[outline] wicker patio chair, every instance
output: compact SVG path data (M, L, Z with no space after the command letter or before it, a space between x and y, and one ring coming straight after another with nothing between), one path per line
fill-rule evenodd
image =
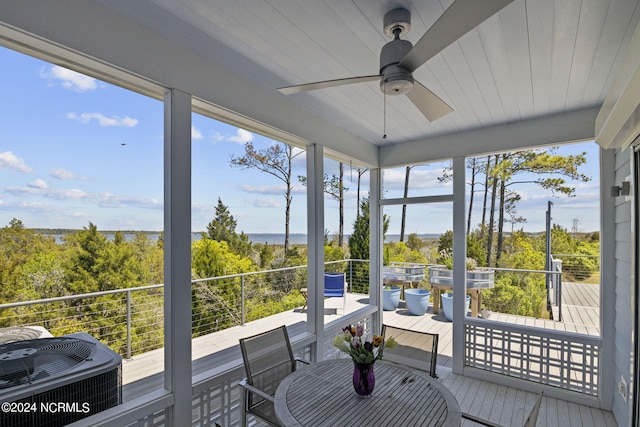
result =
M436 372L438 341L439 335L435 334L406 329L391 326L383 324L382 335L385 339L392 336L397 341L398 345L393 348L384 348L383 359L391 362L405 365L428 372L433 378L437 378Z
M242 426L247 425L247 413L251 413L272 425L279 426L276 416L273 403L276 390L281 381L288 375L296 370L297 362L309 363L302 360L294 358L287 331L285 325L275 329L252 336L240 339L240 343L246 374L246 378L241 381L240 385L243 389L243 399L244 409L242 413Z

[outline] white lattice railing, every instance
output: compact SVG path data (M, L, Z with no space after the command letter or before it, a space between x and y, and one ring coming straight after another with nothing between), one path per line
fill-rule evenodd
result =
M562 332L519 325L508 324L486 320L465 319L465 365L492 372L594 396L598 396L598 379L600 368L601 339L597 337L569 332Z
M238 384L245 374L241 359L214 368L211 371L196 375L192 389L192 427L213 426L217 423L225 426L238 425L242 408L242 394ZM137 407L134 402L130 402L133 414L126 411L120 411L121 407L110 409L99 415L100 425L125 425L129 427L167 427L167 419L166 406L158 408L158 404L144 404ZM333 339L346 324L363 323L367 331L371 330L372 314L377 310L372 305L361 309L329 324L325 325L324 342L317 344L322 346L326 358L333 358L341 356L333 344ZM316 336L308 334L301 339L292 337L292 345L296 356L307 360L311 359L312 345ZM145 413L145 407L150 411Z

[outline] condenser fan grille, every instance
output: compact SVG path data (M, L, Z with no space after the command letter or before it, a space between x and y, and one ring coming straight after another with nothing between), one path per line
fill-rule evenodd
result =
M23 384L30 384L65 371L74 367L92 357L96 347L93 343L74 338L56 337L58 338L45 338L8 343L0 345L0 389L8 388Z

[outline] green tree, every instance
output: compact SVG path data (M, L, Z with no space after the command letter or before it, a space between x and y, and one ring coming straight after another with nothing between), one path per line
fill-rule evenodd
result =
M478 267L486 266L486 253L482 244L482 243L475 234L469 234L466 236L467 252L467 257L475 260ZM439 241L438 250L439 254L446 254L450 255L453 251L453 230L448 230L440 236Z
M544 275L539 273L503 272L496 275L494 288L483 291L483 303L492 310L500 312L539 318L547 318L545 279ZM518 231L505 241L505 252L500 265L511 269L530 270L544 270L544 253L536 249L537 242L523 232Z
M407 242L406 244L408 248L415 251L419 251L425 246L425 242L421 240L417 234L418 233L412 233L408 235Z
M370 217L370 207L369 198L362 199L360 207L360 215L354 220L354 228L348 242L349 246L350 258L354 259L369 260L370 254L369 227ZM358 263L354 267L353 275L354 275L353 283L365 283L369 272L369 265ZM383 217L383 239L389 227L389 219L385 214Z
M339 246L325 245L324 248L324 258L325 262L342 260L345 259L345 252L343 248Z
M240 278L231 278L229 279L219 279L213 282L198 282L192 286L192 328L196 336L239 324L241 319L240 304ZM251 260L231 251L227 242L203 238L194 242L192 246L192 269L194 278L206 278L224 276L254 271L254 266Z
M396 262L427 263L427 259L423 254L418 251L410 249L405 243L400 241L401 242L389 243L385 245L385 258L389 263Z
M0 303L13 302L17 301L23 278L22 274L24 268L38 256L46 254L58 254L59 252L56 244L53 238L45 237L36 233L32 230L26 229L23 223L19 220L14 218L10 221L9 225L0 229ZM33 290L37 293L37 288Z
M65 235L65 251L70 254L65 268L70 289L72 293L77 294L94 292L102 290L98 281L98 266L102 255L108 243L106 237L98 232L97 226L90 222L88 227L83 227L83 230Z
M259 245L259 264L262 269L269 269L271 266L275 258L274 248L266 242L262 245Z
M194 277L199 278L205 278L230 275L249 272L255 270L254 265L251 259L244 257L231 251L227 242L204 238L193 242L192 248L192 268Z
M369 199L363 199L360 206L360 215L355 219L353 231L348 241L350 256L353 259L369 260L369 232L370 228L369 224L370 220L369 203Z
M579 172L578 168L586 162L586 153L564 156L555 154L556 148L546 150L535 150L512 153L505 153L500 156L500 160L490 172L499 182L499 208L498 231L496 253L496 263L501 259L504 237L503 228L505 222L504 218L508 206L513 209L519 197L518 193L511 188L515 185L529 183L533 183L545 190L550 190L553 196L560 195L571 197L575 196L575 188L568 185L564 177L570 178L575 181L588 182L591 178ZM524 175L524 179L518 180L516 177Z
M64 269L56 252L41 252L34 255L32 259L25 263L20 270L17 282L17 296L20 301L24 301L56 297L68 295L68 290L66 289Z
M215 217L207 226L207 238L221 242L227 242L230 249L241 256L246 257L250 256L252 252L252 245L247 235L243 232L239 234L235 232L237 222L226 207L218 197L218 203L215 209Z
M582 281L599 271L599 241L585 240L574 238L568 230L554 223L551 230L551 249L554 257L563 261L562 266L563 274L569 274L571 279ZM542 242L540 242L541 251L544 252Z

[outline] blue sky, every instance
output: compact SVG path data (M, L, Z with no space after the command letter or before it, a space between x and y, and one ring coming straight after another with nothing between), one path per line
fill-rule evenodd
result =
M12 218L18 218L29 228L82 228L93 222L101 230L163 230L163 108L161 102L1 47L0 62L3 66L0 138L0 226L6 226ZM193 172L192 177L192 229L201 232L213 217L219 196L239 223L237 229L250 233L284 233L284 184L272 176L253 170L243 170L230 167L231 156L243 156L245 142L252 142L257 149L263 149L276 142L262 136L198 115L194 113L192 133ZM598 148L593 142L561 147L560 154L573 154L588 150L588 162L581 172L592 177L592 182L577 184L576 198L554 198L548 193L524 184L517 188L523 198L518 207L518 214L526 217L529 222L517 226L529 231L543 231L547 201L553 201L553 221L570 230L576 218L580 232L598 230ZM440 233L451 228L451 204L408 206L407 233ZM305 153L296 149L291 226L291 233L306 233L306 190L297 180L297 175L305 175ZM439 184L435 178L441 174L442 164L412 169L410 196L451 193L450 184ZM357 171L345 164L345 233L351 231L356 212ZM404 167L384 172L386 197L401 197L404 180ZM333 233L338 231L338 203L327 196L325 203L325 228ZM386 212L392 219L389 233L399 233L400 208L390 208ZM326 159L325 167L327 174L337 173L337 163ZM368 193L368 174L364 174L361 195ZM473 225L480 222L480 214L474 214Z

